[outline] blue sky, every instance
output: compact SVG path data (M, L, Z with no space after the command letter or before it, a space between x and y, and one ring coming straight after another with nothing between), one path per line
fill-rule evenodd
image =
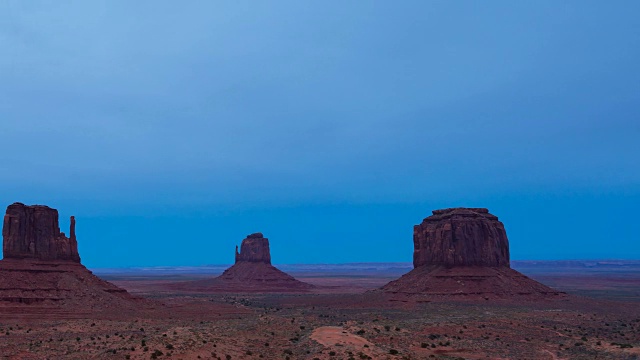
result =
M76 215L82 261L91 267L232 263L234 247L250 232L261 231L270 238L274 263L389 261L411 261L412 227L438 207L485 206L505 222L514 259L640 258L640 236L636 230L640 197L640 19L640 5L633 1L446 2L442 1L236 2L10 1L0 3L0 203L43 203L59 209L63 218Z

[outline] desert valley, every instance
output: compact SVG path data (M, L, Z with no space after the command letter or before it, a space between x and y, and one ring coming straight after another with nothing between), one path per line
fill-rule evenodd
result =
M437 210L414 228L414 263L311 265L273 267L268 239L259 233L248 235L236 249L235 264L227 269L222 266L182 268L102 269L93 273L82 265L76 242L84 240L75 230L76 219L72 217L69 238L59 230L57 210L44 206L28 206L18 203L8 206L3 225L3 258L0 262L0 359L429 359L638 359L640 353L640 262L511 262L509 244L503 224L486 209L460 208Z
M196 360L424 360L640 360L640 234L637 229L640 199L640 1L422 1L78 1L0 0L0 213L3 217L0 262L0 360Z

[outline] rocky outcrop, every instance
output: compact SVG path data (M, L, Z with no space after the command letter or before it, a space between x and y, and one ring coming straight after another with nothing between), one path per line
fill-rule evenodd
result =
M497 299L510 300L535 299L564 296L565 295L533 280L510 268L509 244L504 225L485 208L450 208L435 211L420 224L414 227L414 252L413 257L414 269L397 280L390 282L382 288L383 292L399 295L408 295L412 297L426 297L429 301L440 298L449 299Z
M271 264L271 259L268 239L264 237L262 233L255 233L248 236L242 241L240 251L239 253L236 245L235 263L244 262Z
M58 223L58 211L49 207L40 205L28 206L21 203L15 203L7 207L3 225L3 253L5 259L18 259L29 258L43 260L59 260L80 262L75 235L75 218L71 216L70 237L61 232Z
M300 281L271 265L271 259L269 245L269 240L260 233L255 233L246 237L242 242L239 251L236 245L235 264L226 270L217 278L179 283L169 287L175 290L184 290L192 292L232 292L239 293L243 292L264 293L295 292L305 292L315 287L314 286Z
M491 214L484 208L452 208L433 211L433 215L425 218L421 224L414 226L414 249L413 262L415 268L427 265L462 266L486 266L493 267L510 266L509 251L509 246L504 226L497 217Z
M14 203L7 208L3 226L3 258L0 262L0 316L6 312L25 314L35 313L39 316L54 316L58 317L77 316L81 313L108 312L115 314L122 314L126 311L138 312L140 305L150 303L145 300L132 296L124 290L99 278L80 263L75 232L75 218L71 216L69 238L59 230L57 210L41 205L29 206L19 203Z

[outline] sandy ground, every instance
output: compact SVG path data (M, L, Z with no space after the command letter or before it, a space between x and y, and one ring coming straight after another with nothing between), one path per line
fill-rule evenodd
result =
M122 278L116 282L136 295L144 295L153 306L144 306L135 311L83 312L67 309L0 302L0 359L323 359L621 359L640 359L640 306L633 299L629 281L613 281L609 284L624 284L624 301L616 301L617 291L610 299L575 297L559 300L522 303L505 301L446 301L418 302L408 298L398 298L349 286L349 277L329 276L325 281L315 273L313 279L335 285L331 290L297 294L194 294L174 293L161 286L166 279ZM383 283L387 278L370 278L368 283ZM580 285L572 278L571 287ZM361 284L359 277L350 280ZM590 290L585 286L578 291Z

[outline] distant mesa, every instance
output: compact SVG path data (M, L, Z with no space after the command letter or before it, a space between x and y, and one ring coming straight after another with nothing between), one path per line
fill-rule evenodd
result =
M122 289L97 277L80 263L75 230L75 218L71 216L69 237L60 231L57 210L41 205L28 206L21 203L14 203L7 208L4 218L2 233L3 237L3 258L0 262L0 311L7 308L15 310L14 306L26 306L25 310L34 306L42 306L50 308L46 313L57 313L62 316L90 311L98 311L111 309L122 311L141 300L132 296Z
M414 250L413 259L414 269L400 278L385 285L381 290L390 293L425 295L433 297L458 298L511 298L515 296L535 297L535 298L561 295L561 293L533 280L510 268L509 244L503 223L485 208L451 208L433 211L431 216L425 218L421 224L414 226Z
M269 241L262 233L254 233L246 237L242 242L239 251L236 245L235 264L226 270L219 276L215 278L182 283L175 285L176 289L211 292L305 292L315 287L313 285L300 281L271 265L271 259Z

